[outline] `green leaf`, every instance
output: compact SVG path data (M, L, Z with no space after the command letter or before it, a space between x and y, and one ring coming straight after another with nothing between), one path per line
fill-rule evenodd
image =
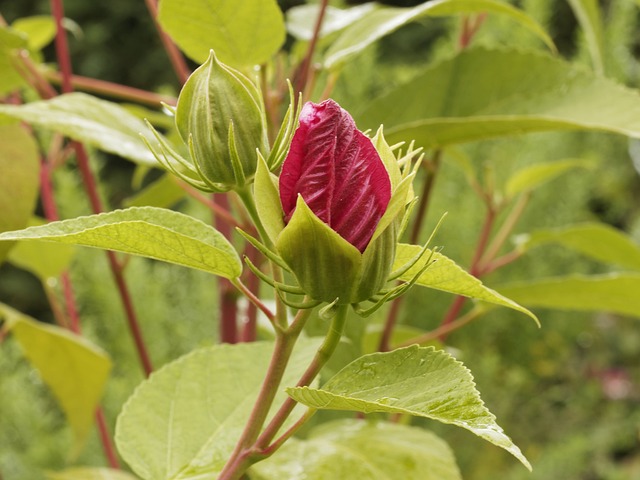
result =
M124 471L104 468L78 467L74 467L59 471L52 471L46 472L46 476L47 480L136 480L136 477Z
M170 174L165 174L131 197L127 198L124 202L126 206L151 206L164 208L168 208L174 205L180 200L185 197L186 193L176 182L176 177Z
M584 33L591 58L593 63L594 69L598 74L604 74L604 41L602 20L597 0L567 0L572 9Z
M355 411L367 413L379 412L408 414L429 418L464 428L511 453L530 469L529 463L518 448L496 423L494 415L484 406L468 369L444 351L438 351L431 347L419 347L415 345L390 352L369 354L359 358L340 371L320 389L305 387L288 388L287 393L295 400L312 408Z
M291 439L270 458L255 465L251 470L251 478L259 480L278 480L296 478L308 480L346 479L369 480L396 479L401 475L402 480L462 480L451 448L441 439L434 434L421 428L386 422L370 422L352 419L330 422L312 430L305 440ZM293 476L293 472L303 472L303 477Z
M38 51L45 47L54 39L56 32L56 26L53 17L44 15L25 17L15 20L12 24L13 29L26 35L29 49L33 51Z
M214 479L224 465L241 434L259 392L274 346L270 341L230 345L220 345L196 350L158 370L139 386L123 408L116 425L116 442L119 452L137 474L145 480L186 479ZM282 385L294 385L311 361L319 342L314 340L300 340L293 353ZM277 408L287 396L281 388L276 395L274 404Z
M15 61L11 52L0 47L0 72L3 72L0 76L0 96L4 96L26 85L26 83L22 76L15 70ZM0 119L1 122L4 119Z
M19 125L0 125L0 178L0 213L0 232L24 228L27 224L35 207L39 189L39 158L38 147L35 140L27 130ZM0 244L0 264L6 256L13 244Z
M189 57L199 63L203 63L207 58L211 49L215 51L217 57L226 64L237 67L254 65L266 62L278 51L285 39L285 29L283 15L275 0L236 0L232 2L223 0L160 0L158 18L162 26Z
M364 4L344 9L337 8L330 5L326 8L318 38L322 38L339 31L347 27L357 21L377 7L376 3L364 3ZM294 6L286 11L286 21L287 31L295 38L299 40L308 41L312 39L320 7L318 4L307 4Z
M270 173L269 169L263 157L259 154L253 190L255 198L256 208L261 221L272 243L275 243L279 234L285 227L282 208L277 185L277 177Z
M94 420L94 414L109 376L111 362L107 354L84 338L76 335L65 329L55 326L41 323L0 303L0 317L4 317L14 338L18 341L28 359L39 372L43 380L48 386L59 403L67 418L75 437L75 453L79 453L91 430Z
M380 351L379 347L384 328L384 325L380 324L369 324L366 329L366 333L362 336L361 347L363 353L374 353ZM413 339L427 333L425 330L410 326L411 325L397 324L394 328L389 343L391 345L398 345L407 343Z
M533 281L504 285L499 288L508 296L523 304L533 307L582 311L608 311L619 314L640 317L640 274L634 273L614 273L610 274L588 276L578 275L541 279Z
M510 177L505 187L505 192L507 196L512 197L525 191L530 191L535 189L539 186L552 180L567 172L576 168L583 168L589 165L584 159L568 159L553 162L531 165L520 170Z
M68 266L74 254L75 250L72 246L68 245L45 242L34 241L32 242L18 242L14 248L9 252L8 260L14 265L31 272L43 282L60 275ZM47 224L45 221L39 218L34 218L29 222L29 226L35 226Z
M336 41L330 46L325 55L324 62L325 69L338 69L370 45L381 38L393 32L402 26L428 16L445 16L458 14L481 13L485 12L506 15L537 36L554 52L555 47L550 37L535 20L522 11L508 4L493 0L440 0L427 2L412 8L383 7L372 11L346 29Z
M201 270L230 279L238 278L242 270L242 264L234 248L217 230L194 218L174 211L150 207L132 207L132 208L56 222L19 231L0 234L0 240L44 240L106 249L143 256Z
M562 245L602 262L616 265L626 268L640 271L640 246L629 237L621 231L607 225L599 223L585 223L552 230L542 230L519 236L518 241L524 252L541 245L552 243Z
M0 105L0 113L25 121L33 125L61 133L75 140L81 141L113 154L119 155L135 162L155 167L159 165L140 137L142 135L155 145L156 140L144 123L121 107L114 103L99 99L83 93L73 93L58 96L54 99L34 102L19 106L13 105Z
M402 140L415 139L417 144L427 148L441 147L452 144L535 131L583 129L607 131L640 138L640 94L610 80L598 77L564 61L541 53L477 48L464 51L452 58L435 64L412 80L369 102L356 118L362 128L377 128L381 123L385 123L385 134L390 144Z
M539 325L539 321L533 313L501 294L483 285L481 281L465 271L453 261L440 253L434 252L431 258L434 263L427 268L420 276L416 284L422 286L455 294L510 308L528 315ZM421 247L407 244L398 244L393 270L397 270L417 255ZM399 278L405 281L410 281L424 266L430 255L429 250L418 263Z

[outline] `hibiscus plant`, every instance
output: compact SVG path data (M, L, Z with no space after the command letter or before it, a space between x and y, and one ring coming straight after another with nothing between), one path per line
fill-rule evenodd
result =
M51 0L62 95L51 86L52 72L39 61L39 48L17 24L2 28L3 51L16 84L1 83L8 101L0 106L2 140L17 139L37 178L24 182L25 209L15 221L2 223L3 256L39 273L44 282L59 278L52 300L63 298L58 326L44 325L2 304L3 331L16 337L51 388L72 425L76 449L82 449L94 418L111 468L73 467L50 478L169 479L461 479L452 449L420 420L429 419L460 427L509 452L529 470L531 465L482 402L469 370L445 349L446 334L502 306L539 321L525 306L545 305L544 299L557 284L532 297L527 286L498 293L477 279L521 256L523 249L499 256L534 187L578 165L569 163L524 172L502 199L470 178L490 212L468 273L441 252L438 227L447 212L432 212L441 220L425 235L424 222L433 180L444 155L464 157L455 144L529 131L597 128L636 137L640 132L640 99L599 75L577 70L557 57L552 41L542 27L521 10L498 0L434 0L408 9L369 4L344 10L330 6L326 0L288 11L286 28L296 43L284 50L285 20L275 0L161 0L148 2L182 85L177 99L88 81L102 96L125 97L158 108L143 121L119 104L71 90L84 88L70 70L61 0ZM207 272L220 278L220 312L220 344L195 349L155 370L128 291L123 258L113 252L137 255ZM121 407L113 436L99 404L111 367L107 353L81 336L80 319L74 306L63 243L105 249L146 377ZM420 75L363 105L355 115L331 98L342 71L369 46L410 21L461 14L455 52ZM209 206L215 214L215 227L161 203L110 210L100 203L85 144L136 162L139 178L155 174L152 186L177 197L190 196ZM73 150L95 214L59 220L52 181L56 154ZM397 335L398 311L409 306L405 293L424 287L449 293L456 298L439 327L432 331ZM538 41L538 51L467 48L488 14L509 21ZM11 253L30 242L61 262L59 266L37 267ZM582 94L592 86L610 94L610 105L624 105L626 114L601 111L601 103ZM38 191L46 221L26 228ZM515 206L490 242L498 211L508 199ZM482 95L457 90L456 74L477 83ZM45 139L34 132L55 132L48 154L37 160ZM191 72L177 47L200 66ZM559 86L569 93L544 101ZM362 325L357 334L347 334L348 324ZM310 322L320 325L322 336L311 333ZM119 472L121 458L133 473ZM572 98L582 101L577 115Z

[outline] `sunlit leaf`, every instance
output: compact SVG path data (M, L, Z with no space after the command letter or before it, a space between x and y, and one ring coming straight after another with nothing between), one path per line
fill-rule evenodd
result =
M323 38L331 34L339 31L349 26L377 7L375 3L370 2L345 9L341 9L330 5L326 8L322 24L318 38ZM320 7L320 4L306 4L295 6L286 11L286 24L288 32L294 37L299 40L310 41L313 35Z
M429 418L464 428L511 453L530 469L529 463L518 448L496 422L495 416L485 407L475 386L472 375L467 368L448 354L430 347L419 347L415 345L389 352L368 354L349 364L319 389L304 387L288 388L287 393L295 400L313 408L324 409L358 411L366 413L380 412L409 414Z
M243 430L259 392L273 349L271 341L230 345L220 345L196 350L158 370L139 386L123 408L116 427L116 441L119 452L137 474L145 480L184 479L213 479L225 464ZM282 385L294 385L311 360L319 342L301 340L294 351ZM282 389L276 394L275 403L277 408L287 396Z
M203 63L208 58L211 48L222 62L235 67L259 64L266 62L277 52L285 39L285 29L283 16L276 0L236 0L232 2L223 0L160 0L158 18L163 27L189 57L199 63Z
M46 476L47 480L136 480L136 477L125 471L102 468L78 467L74 467L59 471L52 471L46 472Z
M601 78L561 60L542 53L478 48L464 51L450 59L435 64L410 81L367 103L356 117L361 127L376 128L384 122L386 136L390 143L415 139L418 145L431 148L507 135L513 135L537 131L582 129L607 131L640 138L640 94L607 79Z
M149 166L160 166L139 136L143 134L151 143L157 142L146 125L139 119L116 104L82 93L72 93L59 96L53 99L34 102L18 106L14 105L0 105L0 114L4 114L31 124L61 133L73 139L81 141L103 150Z
M622 231L601 223L586 223L550 230L542 230L519 236L518 241L522 249L526 251L541 245L552 243L565 246L602 262L616 265L626 268L640 271L640 246Z
M640 273L613 273L604 275L575 275L542 279L505 285L498 287L509 297L527 306L554 309L583 311L608 311L620 314L640 317Z
M0 317L4 317L13 336L21 346L25 355L40 374L43 380L48 386L59 403L67 418L75 437L75 452L77 453L84 444L93 424L95 411L107 381L111 367L111 362L107 354L84 338L76 335L65 329L55 326L41 323L0 303Z
M224 236L212 227L192 217L169 210L150 207L133 207L128 209L56 222L41 226L31 227L24 230L0 234L0 240L45 240L100 248L143 256L201 270L230 279L238 277L243 269L237 253Z
M422 286L455 294L510 308L521 312L529 316L538 323L538 319L533 313L501 294L483 285L481 281L465 271L453 261L440 253L434 252L431 260L435 262L427 268L419 277L416 284ZM398 269L417 255L420 250L418 246L399 243L393 269ZM409 281L418 273L428 259L431 252L427 252L419 262L401 276L402 280Z
M38 195L40 174L38 146L30 133L20 125L0 125L0 232L18 229L25 227L30 219L35 206ZM9 243L0 244L0 263L4 259L13 244Z
M538 23L524 12L506 3L493 0L437 0L424 3L412 8L383 7L372 11L346 29L334 43L330 46L325 55L324 66L329 69L338 68L376 41L389 34L406 24L428 16L445 16L458 14L481 13L485 12L502 15L506 15L537 36L547 44L551 50L555 51L555 47L550 37Z
M24 17L15 20L12 24L13 29L26 35L29 49L33 51L38 51L45 47L54 39L56 31L55 21L52 16L41 15L36 16Z
M311 480L344 479L371 480L394 479L401 475L402 480L462 480L451 448L434 434L423 429L400 424L349 419L331 422L316 428L303 440L291 439L272 457L255 465L251 471L251 478L258 480L306 479Z

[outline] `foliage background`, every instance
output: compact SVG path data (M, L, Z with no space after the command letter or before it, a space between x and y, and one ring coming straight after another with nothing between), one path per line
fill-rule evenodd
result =
M429 425L452 445L465 479L640 479L640 333L636 319L604 314L595 315L537 310L544 327L539 330L515 312L499 310L453 334L447 343L472 371L484 400L535 467L532 476L504 452L462 431L433 423ZM569 173L538 190L517 229L521 232L597 219L626 231L640 244L640 180L629 153L630 142L623 137L596 133L544 133L465 145L480 174L493 171L497 186L523 165L569 158L587 158L593 167ZM66 15L81 28L70 44L76 73L176 95L178 86L143 2L116 0L106 3L65 0ZM40 479L40 469L64 468L71 435L52 397L11 340L3 342L0 358L0 470L3 480ZM215 343L217 333L215 280L205 274L133 257L127 273L153 359L158 367L198 346ZM446 55L455 43L459 18L429 19L403 28L351 64L338 85L334 97L347 108L357 108L362 102ZM72 270L86 335L118 359L104 401L107 418L115 418L122 403L143 377L129 340L102 252L79 248ZM428 230L445 210L450 214L437 239L446 254L462 265L468 265L484 213L456 163L446 158L435 189ZM605 23L605 69L608 76L637 89L640 82L640 8L631 0L600 1ZM555 0L523 0L514 2L539 21L551 34L562 56L590 68L584 39L567 2ZM606 271L604 267L558 246L534 251L486 280L491 286L505 280L574 272L590 273ZM44 321L51 317L37 279L6 264L0 268L0 300ZM131 192L132 164L94 151L105 199L112 208L119 207ZM402 321L425 328L435 328L452 299L434 292L412 292ZM537 40L505 21L491 17L474 40L474 44L539 47ZM90 212L74 171L71 167L56 174L62 218ZM46 0L5 1L0 10L8 22L24 16L49 13ZM104 463L96 436L82 454L80 463L98 465ZM179 208L207 220L208 213L193 203L182 202ZM44 56L52 61L55 57L50 46Z

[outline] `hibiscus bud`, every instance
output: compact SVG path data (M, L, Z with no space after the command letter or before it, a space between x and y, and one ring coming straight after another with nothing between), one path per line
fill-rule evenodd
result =
M228 190L245 186L255 172L257 161L256 148L265 155L268 150L266 123L260 93L254 84L240 72L218 61L212 50L206 62L193 72L180 93L176 110L176 124L181 138L189 148L193 170L206 186L213 190Z
M276 243L276 249L295 275L302 288L314 299L331 302L339 298L338 304L356 303L367 299L378 292L386 283L395 254L397 223L393 218L381 223L392 197L390 176L371 140L358 130L352 117L333 100L327 100L319 104L307 103L301 111L299 126L295 133L279 179L279 190L286 226L280 234Z

